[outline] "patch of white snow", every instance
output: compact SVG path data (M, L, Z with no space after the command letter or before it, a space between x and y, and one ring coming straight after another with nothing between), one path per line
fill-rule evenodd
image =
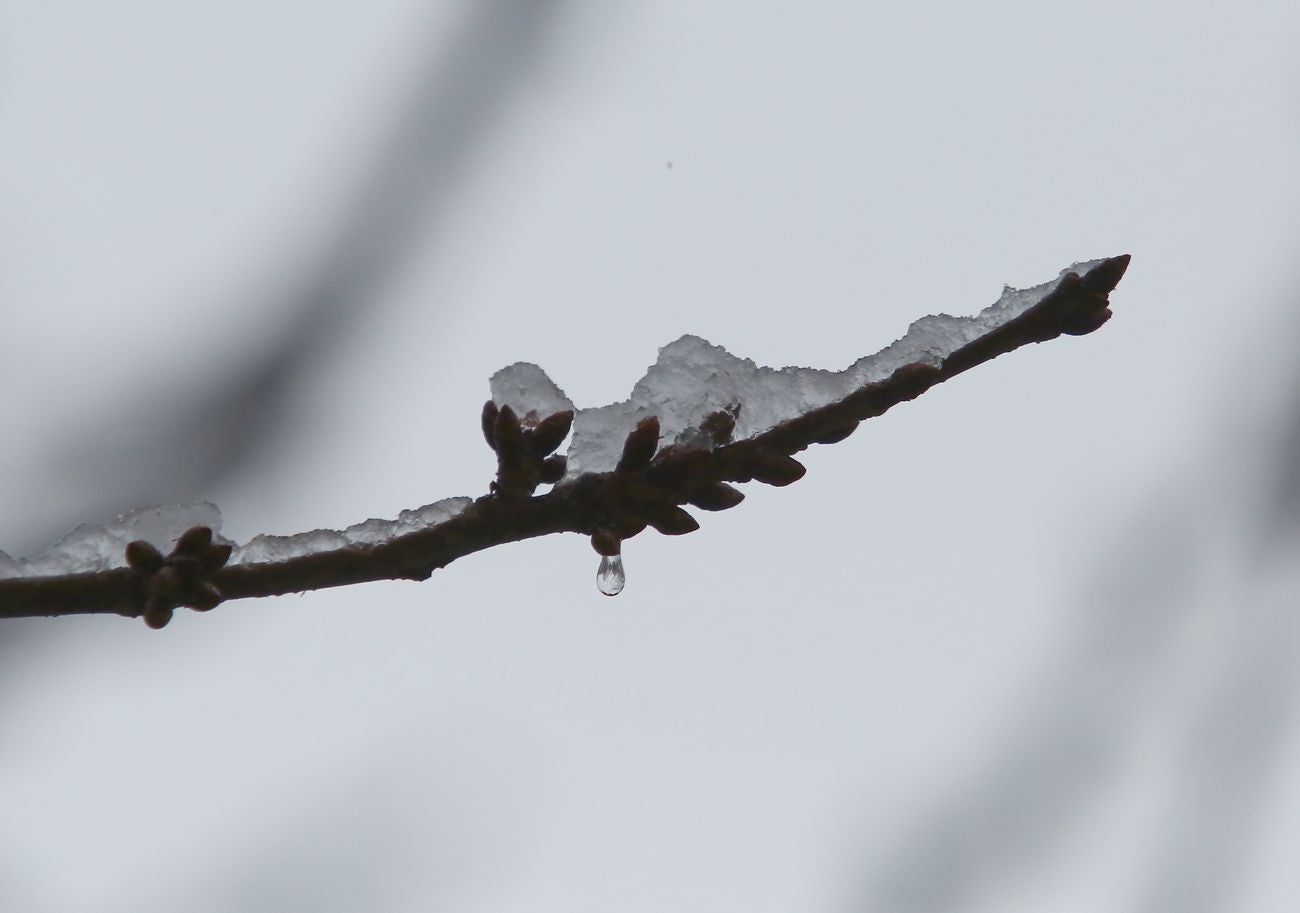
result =
M862 358L841 372L790 366L782 369L757 366L752 360L739 358L699 337L686 335L660 349L658 360L635 385L629 400L576 412L565 482L585 473L611 471L618 462L626 436L644 416L659 416L662 443L698 443L706 438L696 430L708 414L740 405L733 439L743 440L822 406L841 400L864 385L884 380L900 367L917 362L938 366L954 352L1024 313L1054 290L1066 273L1085 275L1105 260L1076 263L1051 281L1023 291L1006 286L999 300L973 317L934 315L915 320L904 336L876 354ZM492 377L493 400L535 408L543 417L559 388L535 365L514 365ZM508 397L500 379L505 374L510 380Z
M234 551L230 564L255 564L274 563L316 553L336 550L351 546L372 546L382 544L402 535L431 528L457 516L473 503L472 499L464 497L446 499L415 509L403 510L395 520L369 519L340 531L317 529L289 536L259 535Z
M81 524L34 559L13 558L0 551L0 578L11 577L56 576L79 573L93 573L126 566L125 547L130 541L143 540L155 545L163 554L169 553L177 540L185 531L195 526L211 527L217 541L226 541L219 536L222 520L218 508L210 502L198 502L193 504L142 508L125 513L104 524Z

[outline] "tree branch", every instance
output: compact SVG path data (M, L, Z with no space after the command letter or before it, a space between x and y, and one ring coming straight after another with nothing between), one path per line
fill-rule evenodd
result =
M0 579L0 618L97 614L143 617L155 628L166 623L176 605L208 610L220 601L285 594L385 579L423 580L458 558L494 546L559 532L586 533L600 555L618 555L623 541L650 527L670 536L692 532L699 525L680 505L720 511L737 505L744 497L728 483L758 481L774 485L788 485L804 475L804 467L791 456L816 443L835 443L849 436L861 421L879 415L962 372L1029 343L1092 332L1110 318L1108 296L1126 271L1130 258L1126 255L1102 261L1081 275L1068 272L1046 296L1023 313L951 353L938 366L918 363L901 367L884 380L859 387L849 395L743 440L731 442L736 412L712 412L699 428L713 442L713 448L673 445L658 450L658 418L644 419L628 436L618 468L610 472L583 474L539 496L532 493L539 484L557 481L563 473L563 457L549 456L568 432L573 413L560 413L526 425L511 409L489 402L484 412L484 433L498 457L497 480L489 493L449 520L373 545L352 545L271 562L224 566L230 547L211 544L211 532L197 527L183 536L166 558L148 543L132 543L126 552L130 566L92 573Z

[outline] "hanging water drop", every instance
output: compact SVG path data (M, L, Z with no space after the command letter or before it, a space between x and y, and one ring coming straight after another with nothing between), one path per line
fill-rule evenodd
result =
M621 555L601 557L597 575L597 585L601 593L608 596L614 596L620 593L626 583L626 578Z

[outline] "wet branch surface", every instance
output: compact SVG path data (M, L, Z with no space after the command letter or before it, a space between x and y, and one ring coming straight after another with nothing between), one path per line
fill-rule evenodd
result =
M551 455L568 433L573 413L560 413L528 427L507 407L485 406L482 431L498 457L498 473L491 492L448 521L371 546L352 546L304 555L273 563L225 566L231 548L211 543L211 532L199 526L183 535L167 557L145 542L127 547L128 567L95 573L0 579L0 618L101 614L143 617L153 627L165 626L176 606L206 611L224 601L307 591L387 579L423 580L458 558L495 546L559 532L586 533L600 555L619 554L621 543L649 527L670 536L693 532L699 524L681 505L718 511L739 505L744 495L728 483L756 481L783 487L801 478L805 468L792 456L812 445L834 443L849 437L861 421L875 417L962 372L1025 345L1095 331L1110 317L1108 297L1128 268L1128 255L1105 260L1082 276L1067 274L1053 291L1026 312L952 353L939 367L920 364L905 365L883 381L865 385L844 398L741 441L730 441L736 414L717 411L706 418L700 430L713 438L713 449L671 446L660 449L657 418L643 419L629 435L616 470L583 476L540 495L532 494L538 485L558 480L564 473L563 457Z

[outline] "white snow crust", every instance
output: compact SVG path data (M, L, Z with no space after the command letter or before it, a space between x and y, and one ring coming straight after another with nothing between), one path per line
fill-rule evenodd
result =
M635 385L628 400L605 406L577 410L563 484L583 474L614 470L626 437L640 419L653 415L659 418L662 442L709 447L708 438L697 429L707 414L740 405L733 439L743 440L810 411L839 400L867 384L884 380L900 367L917 362L938 366L952 353L1024 313L1055 289L1067 272L1082 275L1106 261L1100 259L1073 264L1052 281L1025 290L1005 287L999 300L973 317L930 315L913 322L905 335L878 353L861 358L841 372L792 366L780 369L759 366L697 336L686 335L660 349L658 360ZM538 365L519 363L498 371L491 379L492 396L497 405L511 405L519 414L534 413L541 419L551 412L573 408L571 402Z
M839 372L801 367L771 368L737 357L699 337L686 335L660 349L658 360L634 386L630 399L602 407L576 410L564 484L584 473L612 471L618 460L626 437L640 419L653 415L659 418L662 442L710 447L710 440L698 428L710 412L739 409L733 439L744 440L819 407L838 401L866 384L883 380L905 364L919 362L937 366L956 350L1019 316L1050 293L1067 273L1085 275L1104 260L1076 263L1050 282L1022 290L1006 287L999 300L973 317L934 315L915 320L903 338ZM188 505L142 508L121 515L104 525L80 525L35 559L14 558L0 551L0 579L97 572L125 566L125 546L141 538L167 554L184 531L195 526L210 526L220 542L221 515L213 503L199 502ZM401 514L394 520L370 519L341 530L314 530L291 536L259 535L234 551L230 564L268 563L351 546L372 546L446 522L472 505L472 498L445 499ZM574 409L573 403L539 366L520 362L496 372L489 382L494 403L510 406L530 426L554 413Z
M395 520L370 519L350 526L341 531L317 529L290 536L258 535L233 552L230 565L274 563L314 553L335 550L350 546L368 546L379 545L399 536L431 528L447 521L461 513L473 503L472 498L458 497L446 499L415 509L402 511Z
M215 542L230 542L219 535L222 519L216 506L206 501L188 505L145 508L130 511L103 525L81 524L35 559L14 558L0 551L0 578L55 576L78 573L92 573L126 566L125 547L130 541L145 540L156 546L163 554L169 554L178 538L192 526L207 526L213 529ZM352 546L373 546L412 532L428 529L455 517L474 502L468 497L446 499L412 510L403 510L395 520L369 519L340 531L318 529L290 536L259 535L233 551L230 564L253 564L277 562L300 556Z
M125 547L131 541L146 540L165 554L169 553L177 540L185 531L194 526L209 526L216 541L225 542L219 535L222 520L218 508L210 502L198 502L193 504L140 508L125 513L104 524L81 524L34 559L14 558L0 551L0 578L52 576L80 573L93 573L126 566Z
M526 426L533 425L553 414L574 409L574 404L540 367L534 364L521 362L499 370L490 379L491 400L499 406L509 405Z

